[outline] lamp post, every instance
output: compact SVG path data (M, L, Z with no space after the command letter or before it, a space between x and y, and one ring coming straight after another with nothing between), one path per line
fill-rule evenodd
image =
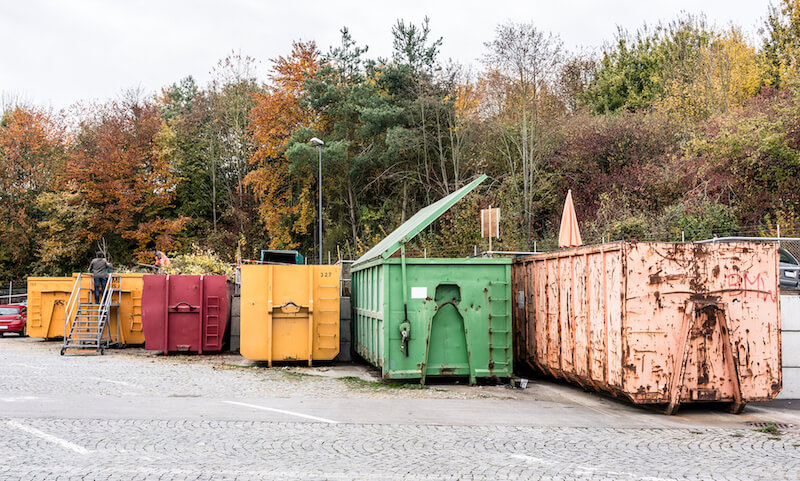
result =
M325 143L323 141L315 137L310 139L310 143L316 146L318 150L319 167L318 180L318 193L319 205L318 209L319 237L319 264L323 265L323 251L322 218L322 147Z

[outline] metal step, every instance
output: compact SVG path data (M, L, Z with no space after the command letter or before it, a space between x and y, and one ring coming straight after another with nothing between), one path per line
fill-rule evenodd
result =
M68 312L74 312L69 331L64 339L61 351L62 355L68 352L94 350L101 354L116 340L108 330L111 308L119 306L119 302L114 302L113 296L122 292L118 287L119 278L112 274L103 293L102 303L88 302L81 302L80 292L94 290L80 287L80 274L74 286L67 308Z

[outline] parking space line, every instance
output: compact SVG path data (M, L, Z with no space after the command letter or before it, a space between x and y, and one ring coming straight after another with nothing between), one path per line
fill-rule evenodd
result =
M322 422L334 424L338 424L338 421L320 417L299 413L291 411L268 407L252 404L233 401L223 401L224 403L248 407L255 409L265 410L289 415L305 418Z
M34 400L38 399L38 397L32 396L17 396L13 397L4 397L0 398L0 401L7 402L21 402Z
M21 363L10 363L9 366L17 366L24 367L29 369L42 370L46 370L47 368L45 367L37 366Z
M142 389L141 388L141 386L123 381L102 378L100 377L89 377L89 379L92 379L97 381L110 383L117 384L129 387Z
M14 421L8 421L7 425L41 438L47 441L58 445L62 447L83 455L89 454L89 450L83 447L65 440L39 430L32 427L21 424Z

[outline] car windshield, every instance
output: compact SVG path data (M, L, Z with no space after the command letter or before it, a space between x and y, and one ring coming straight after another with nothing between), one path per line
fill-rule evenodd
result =
M783 263L785 263L797 265L798 261L786 250L780 247L779 252L779 261Z
M16 315L20 313L20 309L15 307L0 307L0 315Z

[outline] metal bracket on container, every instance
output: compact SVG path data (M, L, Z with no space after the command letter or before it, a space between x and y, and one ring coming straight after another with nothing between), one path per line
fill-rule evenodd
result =
M409 349L410 331L411 327L409 322L407 320L400 324L399 328L401 336L401 343L400 348L401 352L404 352L405 356L409 358Z
M296 313L300 311L303 306L298 305L291 301L283 305L277 307L283 312L288 313Z

